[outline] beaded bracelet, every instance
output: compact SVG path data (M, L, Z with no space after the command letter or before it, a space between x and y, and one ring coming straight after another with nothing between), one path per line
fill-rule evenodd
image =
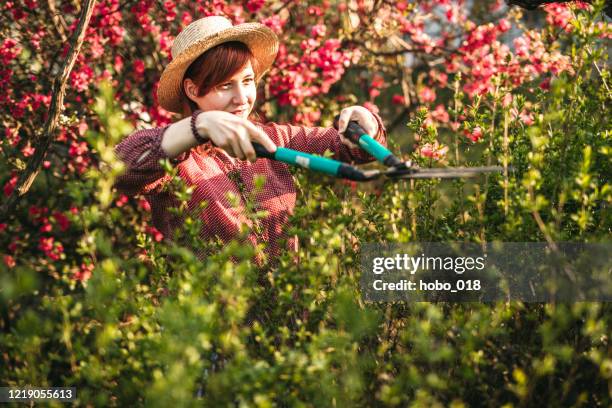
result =
M199 114L202 113L202 110L197 110L192 113L191 120L191 128L192 134L198 143L201 144L205 143L209 140L205 137L201 136L197 130L196 125L196 119Z

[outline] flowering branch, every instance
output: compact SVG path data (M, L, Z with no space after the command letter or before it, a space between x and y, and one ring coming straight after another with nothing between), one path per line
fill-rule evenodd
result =
M54 79L51 103L49 110L49 114L43 128L42 136L39 140L35 147L35 153L30 159L25 169L7 200L0 210L0 216L3 220L9 214L15 205L19 197L23 196L29 189L40 170L40 166L53 139L63 105L66 85L71 71L75 63L84 39L85 33L95 5L95 0L85 0L73 38L70 49L59 76Z
M529 10L533 10L542 5L553 3L566 3L574 0L511 0L506 0L506 3L511 6L516 5L522 8ZM607 16L612 18L612 1L607 0L606 5L604 11ZM591 1L585 0L586 3L591 3Z

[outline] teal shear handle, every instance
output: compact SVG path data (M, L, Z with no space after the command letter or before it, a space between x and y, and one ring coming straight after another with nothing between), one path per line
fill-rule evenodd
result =
M350 141L358 145L373 156L378 161L388 167L394 167L402 164L402 161L384 146L378 142L372 137L361 127L357 121L350 121L344 134ZM334 119L334 126L337 130L339 127L339 114Z
M365 181L369 179L361 170L348 164L331 159L306 153L291 149L278 146L276 152L272 153L267 150L263 145L253 142L252 144L258 157L266 158L283 162L287 164L294 165L320 172L333 176L356 181Z
M270 152L261 144L252 141L257 157L270 159L324 173L332 176L355 181L365 181L374 180L383 176L389 179L440 178L454 178L473 177L483 173L499 172L504 170L499 166L456 168L427 168L423 169L413 165L411 161L403 162L365 132L363 128L355 121L350 121L344 134L351 142L356 143L388 168L383 171L375 169L371 170L362 170L343 162L279 146L274 153ZM333 124L337 127L338 116Z

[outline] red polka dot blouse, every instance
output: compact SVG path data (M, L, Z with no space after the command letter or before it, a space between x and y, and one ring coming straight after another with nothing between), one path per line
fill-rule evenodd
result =
M265 242L267 254L273 257L279 253L283 242L288 249L297 248L294 238L286 236L285 227L289 217L293 212L296 200L296 188L288 166L283 163L261 158L252 163L233 158L209 142L189 150L170 160L178 169L178 174L188 185L193 186L193 193L188 205L190 212L198 208L201 201L208 203L199 216L204 223L199 236L203 239L217 237L225 242L238 237L242 223L252 228L248 240L253 244ZM168 157L161 147L162 136L169 125L159 128L138 130L128 136L114 148L117 156L126 163L127 171L116 180L115 185L119 192L128 195L143 194L151 208L153 225L169 240L173 240L175 228L181 228L184 216L177 216L167 210L179 203L173 193L164 187L171 178L164 171L158 161ZM375 159L362 149L351 149L342 143L338 131L332 128L280 125L275 123L261 124L255 122L271 139L276 145L314 154L322 154L329 149L336 160L352 163L366 163ZM245 198L253 196L257 211L264 211L268 214L254 225L245 214ZM386 146L386 132L379 116L375 115L380 127L375 139ZM264 175L265 182L262 190L253 195L254 181L257 175ZM235 200L230 199L228 193L233 193ZM198 252L201 259L206 255Z

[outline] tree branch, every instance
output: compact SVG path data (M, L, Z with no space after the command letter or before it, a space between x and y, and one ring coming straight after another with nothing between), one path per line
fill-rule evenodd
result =
M96 0L85 0L80 12L79 22L71 41L71 47L64 63L62 67L61 74L55 78L53 85L51 106L50 104L48 117L43 127L42 137L38 141L35 147L35 153L30 159L24 171L19 178L15 188L5 203L0 210L0 219L6 219L16 204L19 198L27 192L40 171L40 166L52 141L53 141L61 112L64 108L63 103L67 81L75 63L84 39L86 29L90 20Z
M455 53L463 55L464 53L456 49L450 49L443 47L438 46L434 46L432 52L425 52L425 46L421 46L415 45L414 48L406 45L399 49L387 51L378 51L374 50L367 46L365 42L359 40L353 39L344 39L341 46L343 47L351 45L356 45L362 48L364 52L377 56L396 56L401 55L407 53L411 53L432 54L436 51L450 53Z
M506 2L509 6L516 5L522 8L529 10L534 10L540 6L552 3L566 3L574 0L506 0ZM612 0L606 0L605 7L604 11L607 16L612 18ZM589 0L584 0L588 3L593 3Z
M55 5L55 0L48 0L47 3L50 11L52 22L53 20L53 25L60 36L63 44L67 41L66 32L69 30L61 14L57 12Z
M273 11L272 15L276 15L277 14L281 11L286 8L290 5L293 5L294 1L292 0L288 0L283 2L282 6L280 6L275 10Z

